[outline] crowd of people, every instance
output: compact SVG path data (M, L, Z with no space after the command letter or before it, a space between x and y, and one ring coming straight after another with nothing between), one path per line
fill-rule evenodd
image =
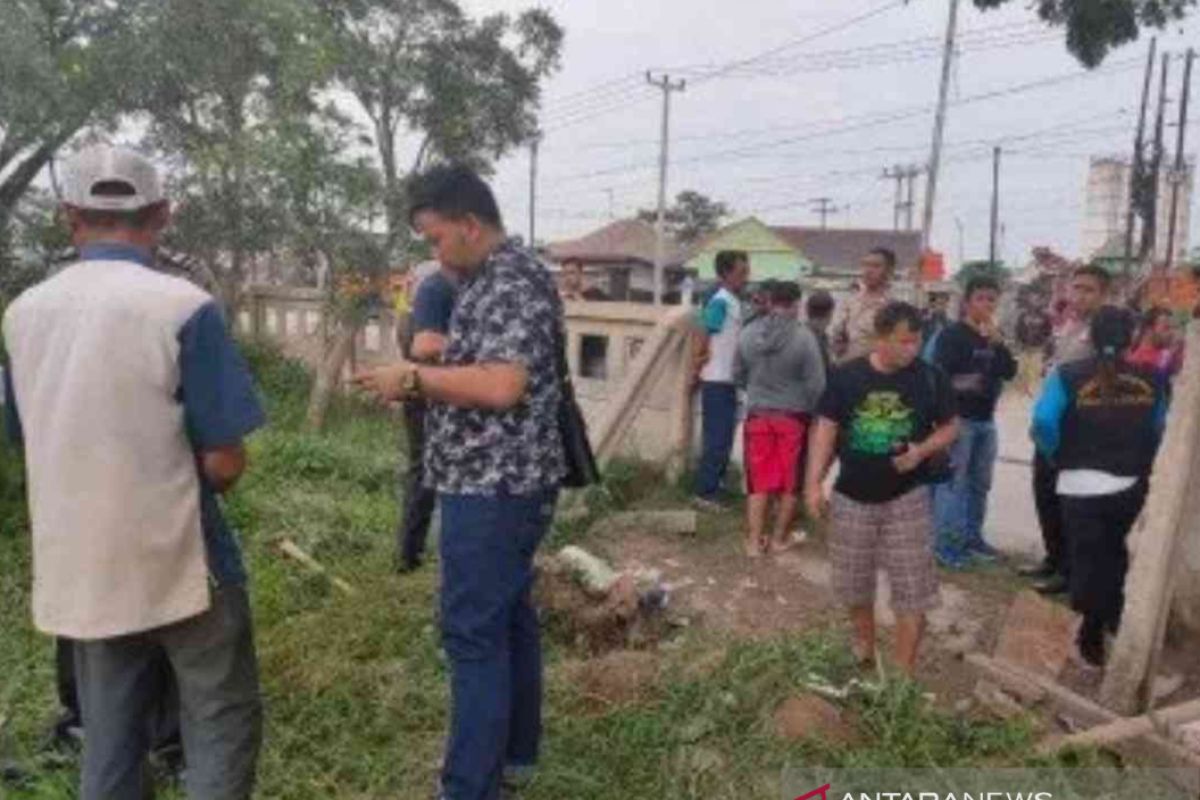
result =
M201 288L155 269L155 250L171 214L155 165L131 151L100 145L79 153L67 166L64 210L79 260L13 301L4 318L8 431L25 448L34 557L32 607L36 628L59 639L59 680L84 729L80 796L85 800L135 800L147 790L143 764L149 747L181 739L188 797L231 800L252 795L263 717L246 570L220 501L247 468L243 439L266 422L253 382L216 303ZM753 265L745 252L722 251L714 262L720 285L698 314L696 376L704 423L694 502L707 512L727 509L726 476L742 416L747 496L744 553L754 559L796 546L795 522L802 503L810 527L826 521L835 596L849 609L855 654L864 665L876 660L876 571L887 570L896 620L894 661L906 674L915 672L925 613L938 602L937 562L954 570L998 555L982 529L997 451L996 406L1017 365L994 317L1002 286L984 277L967 283L957 321L894 298L895 254L881 247L863 255L858 291L843 303L789 281L765 281L745 303ZM451 706L439 798L492 800L529 777L539 758L543 659L532 596L534 556L551 523L568 465L561 420L567 398L563 301L583 296L572 272L564 293L537 257L507 237L491 188L467 167L438 166L410 182L406 208L435 259L420 267L400 361L355 375L360 391L403 406L409 465L395 547L398 570L420 568L434 508L441 508L439 625L449 666ZM1033 486L1047 557L1034 571L1046 593L1067 590L1082 618L1080 658L1099 666L1121 615L1126 536L1142 504L1178 358L1168 317L1152 311L1139 328L1129 312L1107 305L1108 273L1083 266L1072 277L1070 322L1057 331L1051 364L1030 427L1037 449Z
M742 420L746 500L744 551L751 558L788 549L803 539L794 529L801 494L809 528L826 527L835 594L850 613L856 654L865 664L876 659L874 607L877 570L886 570L897 624L894 662L910 675L915 669L925 612L938 602L936 566L956 571L1002 558L983 531L1000 441L995 414L1006 384L1018 374L1018 360L996 320L1003 287L994 277L974 276L963 288L957 319L951 319L948 294L932 298L924 312L894 297L895 254L881 247L864 255L856 293L838 305L823 290L812 294L800 319L801 291L795 282L764 280L744 299L753 274L746 253L723 251L714 260L719 286L698 314L696 368L704 422L693 504L707 512L729 510L726 482L739 416ZM1170 312L1154 307L1141 315L1109 304L1111 277L1103 268L1085 264L1073 270L1067 302L1047 348L1043 387L1033 412L1029 432L1035 448L1031 487L1045 549L1043 562L1020 570L1043 595L1067 594L1084 619L1077 639L1080 662L1098 668L1106 662L1106 639L1118 628L1127 560L1124 541L1144 502L1148 477L1164 421L1170 382L1183 363ZM827 493L827 475L836 460L837 476Z

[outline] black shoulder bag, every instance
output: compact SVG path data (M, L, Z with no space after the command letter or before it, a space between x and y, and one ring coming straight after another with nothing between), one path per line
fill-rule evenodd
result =
M560 484L565 488L581 488L600 482L600 474L588 436L586 421L577 401L566 355L565 323L560 319L558 326L557 347L557 370L560 386L561 396L558 413L558 426L564 450L566 473Z

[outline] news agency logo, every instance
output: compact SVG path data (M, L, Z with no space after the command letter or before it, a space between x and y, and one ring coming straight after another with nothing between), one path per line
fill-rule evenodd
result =
M1200 796L1200 770L1193 768L1073 768L1060 765L1018 769L1014 768L834 768L801 766L785 768L779 798L783 800L1087 800L1135 798L1139 800L1198 800Z
M846 792L840 799L835 793L832 800L1054 800L1051 792L987 792L979 793L965 792L958 794L952 792L944 795L937 792L889 792L860 793ZM831 782L826 784L805 794L797 796L793 800L830 800Z

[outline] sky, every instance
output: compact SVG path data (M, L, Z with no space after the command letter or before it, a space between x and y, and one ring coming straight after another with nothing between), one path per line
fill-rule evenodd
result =
M671 93L669 195L691 188L730 205L736 219L752 214L771 224L818 225L812 200L828 196L839 209L828 221L830 227L892 228L895 183L881 178L885 167L928 162L949 0L596 0L462 0L470 13L516 12L535 4L550 11L567 31L561 70L547 81L542 107L536 233L539 242L572 237L656 204L662 93L646 83L645 70L688 81L683 92ZM1131 153L1149 37L1113 52L1101 67L1089 73L1065 50L1064 31L1043 25L1022 0L985 14L963 0L932 241L951 261L987 257L993 146L1001 146L1001 256L1008 264L1025 265L1032 247L1046 244L1069 256L1079 255L1089 157ZM528 235L530 153L518 149L498 163L494 183L510 229ZM1159 47L1179 54L1200 39L1200 16L1159 35ZM1181 58L1172 65L1171 97L1178 98ZM923 203L920 180L915 218L919 228ZM1200 244L1194 212L1191 245ZM1172 154L1177 127L1166 129ZM1193 91L1193 108L1200 108L1200 91ZM1179 109L1172 103L1167 116L1175 121Z

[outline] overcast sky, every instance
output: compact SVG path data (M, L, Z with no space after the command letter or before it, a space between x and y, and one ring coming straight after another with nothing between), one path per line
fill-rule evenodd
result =
M661 93L645 84L646 68L689 79L685 92L672 95L670 194L692 188L731 205L739 217L750 213L775 224L818 224L810 200L826 195L846 209L830 218L830 225L891 228L895 184L880 179L885 165L927 161L949 0L912 0L908 6L876 0L539 0L567 30L562 70L548 82L543 110L537 239L573 237L656 202ZM1089 156L1131 152L1148 38L1113 53L1101 68L1089 74L1065 50L1062 31L1045 28L1020 0L998 12L983 14L964 0L959 24L961 57L956 66L932 243L956 261L961 227L966 258L987 256L992 144L1004 146L1001 216L1005 231L1002 254L1009 263L1024 264L1033 245L1047 245L1076 256L1083 224L1084 187ZM495 182L510 229L528 231L528 152L516 152L500 163ZM1177 52L1200 39L1200 20L1161 35L1160 45ZM531 0L463 0L472 13L528 8ZM1173 64L1172 87L1176 97L1183 60ZM1167 129L1173 153L1175 125ZM1192 246L1200 241L1193 223Z

